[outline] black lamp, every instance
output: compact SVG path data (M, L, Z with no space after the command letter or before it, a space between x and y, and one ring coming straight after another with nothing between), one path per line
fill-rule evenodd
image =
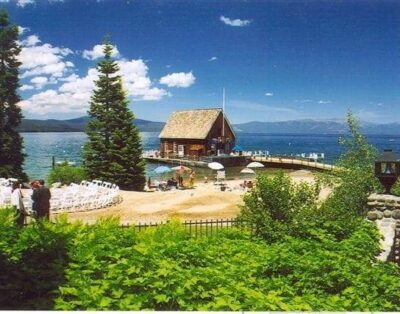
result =
M390 194L391 187L395 184L400 173L400 166L399 157L390 149L385 149L383 153L375 160L375 175L379 180L381 184L385 187L385 193Z

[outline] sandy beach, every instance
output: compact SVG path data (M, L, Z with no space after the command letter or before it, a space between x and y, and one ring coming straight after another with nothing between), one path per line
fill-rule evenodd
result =
M91 224L101 217L119 216L122 223L127 224L146 223L164 221L173 218L177 218L184 220L216 219L236 217L240 211L240 207L243 203L242 197L245 192L238 187L244 180L230 180L226 182L231 189L228 191L223 191L211 182L207 183L197 182L194 189L181 190L136 192L126 191L121 191L122 202L112 207L84 212L69 213L68 216L71 221L80 220ZM291 172L288 175L296 182L304 181L310 183L314 182L314 175L309 171L300 170ZM320 194L320 199L326 198L330 191L328 188L323 188Z

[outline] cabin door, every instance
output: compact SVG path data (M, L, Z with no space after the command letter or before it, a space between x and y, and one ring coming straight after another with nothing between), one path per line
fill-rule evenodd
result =
M178 145L178 157L184 157L184 145Z

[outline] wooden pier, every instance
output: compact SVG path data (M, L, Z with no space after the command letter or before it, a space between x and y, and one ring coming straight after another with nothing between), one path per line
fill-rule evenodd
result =
M292 169L305 169L314 170L331 171L336 169L336 166L315 161L304 160L295 158L284 157L256 156L251 157L252 161L257 161L263 163L267 167L277 168Z
M261 156L214 156L204 157L199 160L190 160L182 158L176 158L150 157L145 156L144 159L149 162L169 164L174 166L178 165L182 165L190 167L194 167L207 168L207 164L210 162L216 161L222 164L226 167L239 166L245 167L249 162L255 161L259 162L270 168L294 169L296 170L303 169L325 171L330 171L335 170L336 166L315 161L304 160L294 157L283 157Z

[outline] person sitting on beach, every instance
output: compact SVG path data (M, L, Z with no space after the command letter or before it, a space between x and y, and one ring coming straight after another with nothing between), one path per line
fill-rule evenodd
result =
M247 187L247 182L245 179L244 181L241 185L240 183L240 187L243 189L246 189Z
M178 183L174 178L170 178L167 182L167 186L178 188Z
M248 181L247 183L247 187L248 189L252 189L253 187L253 182L252 181Z
M204 178L204 183L208 183L208 177L206 175Z

